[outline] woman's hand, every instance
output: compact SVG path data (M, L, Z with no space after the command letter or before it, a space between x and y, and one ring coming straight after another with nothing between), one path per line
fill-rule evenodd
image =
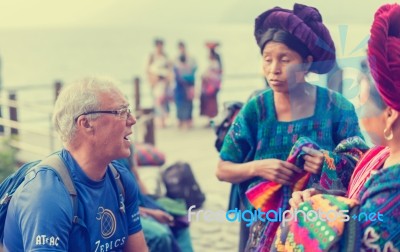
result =
M297 175L304 173L304 171L289 162L277 159L265 159L263 160L258 160L254 161L254 172L255 176L261 177L270 181L273 181L285 185L290 185L297 181L294 180Z
M304 170L313 174L319 174L321 173L321 169L324 161L324 155L322 151L317 150L307 147L303 147L302 150L307 153L304 157L305 162L304 165Z
M152 210L151 216L159 222L165 224L172 225L174 221L174 220L173 216L161 210L157 210L159 209L155 210Z
M322 193L316 189L312 188L310 188L302 191L297 191L292 193L292 197L289 201L290 206L293 208L298 208L299 205L303 202L310 200L311 196Z
M146 215L151 217L155 219L158 222L163 224L167 224L171 226L173 226L174 222L174 217L167 213L161 210L157 209L152 209L140 207L142 208L140 208L142 215Z

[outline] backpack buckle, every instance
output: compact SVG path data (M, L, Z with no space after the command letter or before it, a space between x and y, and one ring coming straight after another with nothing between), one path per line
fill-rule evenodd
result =
M8 193L6 193L2 199L0 201L0 205L7 204L8 204L10 200L12 197L13 196Z

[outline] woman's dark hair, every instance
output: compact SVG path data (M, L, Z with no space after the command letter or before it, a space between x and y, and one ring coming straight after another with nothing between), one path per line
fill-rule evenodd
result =
M186 61L186 56L187 55L183 54L179 56L179 60L183 63L187 62ZM185 49L185 45L183 41L179 41L178 43L178 47L181 47Z
M154 40L154 44L155 46L160 45L164 45L164 41L162 39L158 38L157 38L155 39Z
M284 44L289 48L294 51L295 51L304 59L305 59L310 55L312 55L308 49L298 38L287 32L283 30L276 28L269 28L262 37L261 40L261 55L267 43L272 41Z
M187 62L186 61L186 56L184 55L180 55L179 57L179 61L183 63Z
M210 54L213 59L217 60L217 61L219 64L220 68L222 68L222 63L220 55L215 51L215 48L210 48Z

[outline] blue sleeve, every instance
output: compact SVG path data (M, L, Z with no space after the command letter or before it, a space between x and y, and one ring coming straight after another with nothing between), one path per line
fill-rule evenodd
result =
M13 197L10 203L7 219L5 230L5 247L10 251L16 251L20 249L26 251L68 251L69 232L72 225L73 210L70 196L63 183L53 171L46 168L41 168L36 174L32 172ZM20 232L14 231L17 226ZM14 246L23 246L23 248L19 248ZM17 240L22 238L22 243Z
M332 96L335 107L334 116L334 130L333 134L335 144L338 145L341 141L350 137L358 136L363 139L358 122L358 118L353 104L340 94L336 93L332 93Z
M254 159L255 152L256 148L257 127L258 123L257 117L258 117L256 104L257 105L256 99L252 99L240 110L231 126L228 131L225 137L220 153L220 158L225 161L228 161L236 163L240 163L249 161Z
M132 173L124 167L119 163L114 161L113 164L116 168L120 174L121 178L125 191L125 206L128 223L128 236L138 232L142 230L140 219L139 208L139 192L137 184Z

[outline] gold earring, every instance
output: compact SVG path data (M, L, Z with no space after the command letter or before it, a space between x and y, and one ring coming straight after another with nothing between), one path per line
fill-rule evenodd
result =
M391 129L390 128L390 133L388 136L387 133L388 129L385 128L383 132L384 134L384 138L387 140L392 140L393 138L393 133Z

